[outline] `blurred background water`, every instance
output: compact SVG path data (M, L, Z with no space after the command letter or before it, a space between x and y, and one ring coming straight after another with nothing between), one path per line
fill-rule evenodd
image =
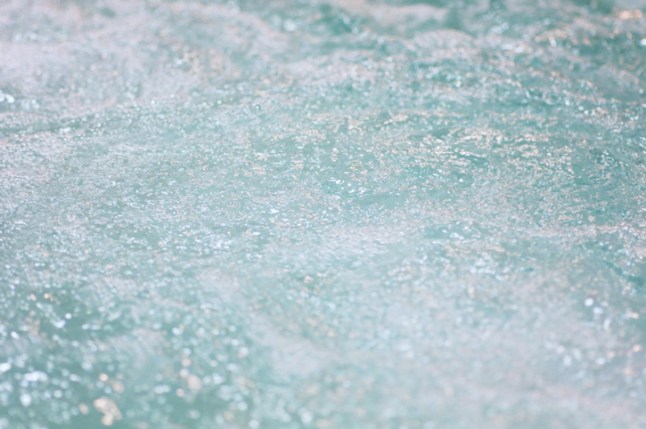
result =
M646 428L646 143L645 126L646 2L642 0L215 1L5 0L0 3L0 428L361 428Z

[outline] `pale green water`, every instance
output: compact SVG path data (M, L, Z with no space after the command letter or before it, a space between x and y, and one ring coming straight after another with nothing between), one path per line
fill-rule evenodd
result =
M646 139L645 128L646 2L639 0L555 1L238 1L48 1L4 0L0 12L0 429L37 428L360 428L646 428Z

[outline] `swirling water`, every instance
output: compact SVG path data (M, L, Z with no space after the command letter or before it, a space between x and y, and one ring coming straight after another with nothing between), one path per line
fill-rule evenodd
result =
M645 126L646 4L643 0L538 0L388 1L375 0L249 1L4 0L0 10L0 428L426 428L638 428L646 426L646 146Z

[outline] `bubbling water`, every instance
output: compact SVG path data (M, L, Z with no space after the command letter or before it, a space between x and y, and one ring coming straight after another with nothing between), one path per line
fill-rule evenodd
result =
M642 0L555 1L469 0L457 1L174 1L64 0L41 2L7 0L0 8L0 428L474 428L548 427L631 428L646 426L646 263L646 178L644 118L646 3Z

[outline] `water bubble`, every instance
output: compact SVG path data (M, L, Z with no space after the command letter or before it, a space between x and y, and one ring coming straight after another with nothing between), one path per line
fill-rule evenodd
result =
M30 383L47 382L48 378L47 374L41 371L32 371L34 372L30 372L23 375L23 381Z
M20 402L23 407L28 407L30 406L32 402L32 398L29 394L25 393L22 393L19 398Z

